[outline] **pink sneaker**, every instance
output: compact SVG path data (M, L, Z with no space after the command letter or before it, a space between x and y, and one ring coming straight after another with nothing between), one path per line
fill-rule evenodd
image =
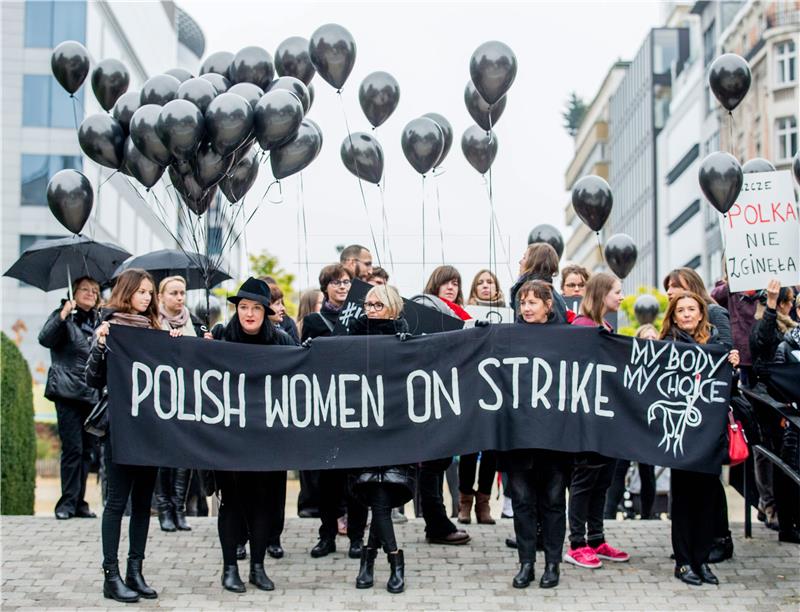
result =
M605 542L596 548L592 549L596 556L599 558L615 562L626 562L630 560L630 555L609 545L609 544Z
M576 549L570 549L564 556L564 561L584 568L593 569L601 568L602 563L595 552L595 550L588 546L587 546Z

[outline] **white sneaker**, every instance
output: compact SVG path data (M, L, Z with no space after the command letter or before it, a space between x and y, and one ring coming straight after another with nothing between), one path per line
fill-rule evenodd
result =
M502 507L501 518L513 518L514 512L513 514L513 509L512 502L510 498L504 495L503 498L503 503Z

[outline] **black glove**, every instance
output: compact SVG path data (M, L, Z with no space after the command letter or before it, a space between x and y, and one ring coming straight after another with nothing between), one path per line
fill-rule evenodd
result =
M402 342L404 342L408 340L413 337L412 334L405 332L400 332L396 334L396 337Z
M475 320L474 327L486 327L490 325L490 322L486 320Z
M307 338L306 340L302 342L300 346L303 348L307 349L311 348L312 342L312 338Z

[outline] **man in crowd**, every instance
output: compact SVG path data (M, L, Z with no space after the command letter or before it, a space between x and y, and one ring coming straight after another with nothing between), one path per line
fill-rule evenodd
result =
M353 244L344 248L340 255L340 262L346 269L352 273L354 277L367 282L373 272L373 267L372 256L370 252L366 247L357 244Z

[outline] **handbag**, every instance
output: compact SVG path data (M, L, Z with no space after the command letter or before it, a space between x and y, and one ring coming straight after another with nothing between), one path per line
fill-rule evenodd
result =
M101 399L97 402L84 422L84 430L90 434L102 438L107 434L108 428L108 393L103 393Z
M729 465L733 466L744 462L749 456L749 446L741 422L735 419L732 410L729 410L728 419L729 419L728 428L728 445Z

